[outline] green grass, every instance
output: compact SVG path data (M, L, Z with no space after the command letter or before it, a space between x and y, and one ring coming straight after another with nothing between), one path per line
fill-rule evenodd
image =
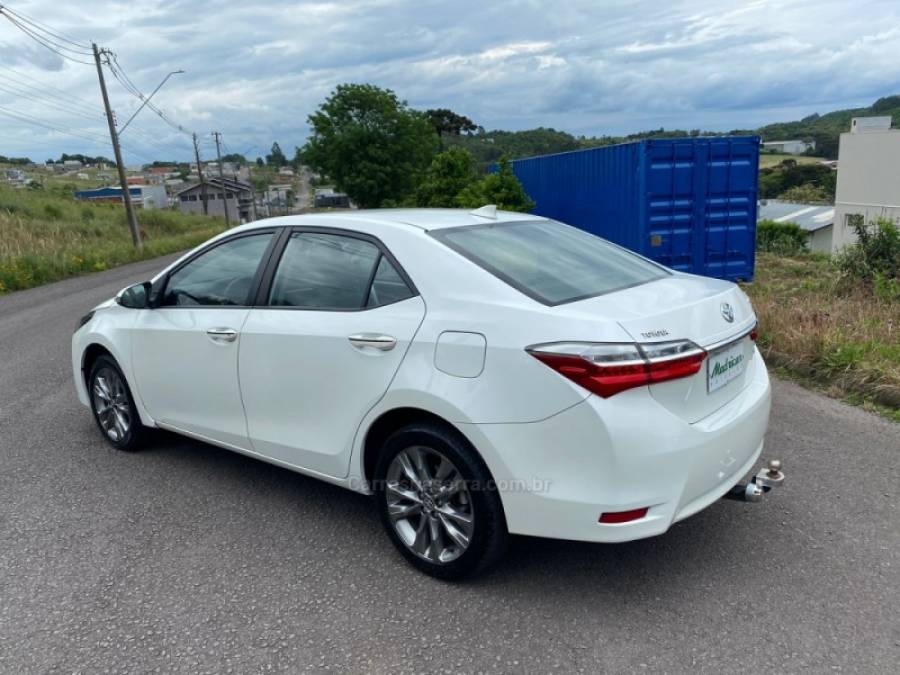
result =
M42 190L16 189L0 186L0 294L30 288L80 274L103 270L119 265L187 249L197 245L225 228L222 220L164 210L138 210L137 215L144 241L143 250L136 250L132 244L123 209L120 205L92 205L74 200L70 189L63 187L48 187Z
M869 286L848 281L828 258L811 255L784 257L763 253L758 256L755 282L743 286L753 302L760 324L760 347L770 364L792 374L802 381L812 382L837 397L870 404L900 422L900 397L900 304L887 297L881 297Z

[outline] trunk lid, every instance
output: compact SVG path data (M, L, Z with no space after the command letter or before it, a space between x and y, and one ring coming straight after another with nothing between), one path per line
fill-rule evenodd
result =
M636 343L649 343L688 339L710 352L699 372L692 376L651 385L650 393L660 404L689 423L696 422L722 407L737 396L752 380L754 344L748 334L757 321L747 296L734 283L698 276L676 273L669 277L612 293L565 305L566 309L579 315L616 321Z

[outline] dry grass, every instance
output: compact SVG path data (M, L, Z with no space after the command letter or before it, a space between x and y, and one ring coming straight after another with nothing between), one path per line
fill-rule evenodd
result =
M810 256L791 258L762 254L758 258L756 280L744 287L752 300L760 321L760 345L769 362L823 385L839 395L862 397L896 411L900 410L900 303L878 298L866 286L849 284L829 260Z
M138 218L144 238L145 247L140 252L133 247L122 207L117 205L90 205L73 201L69 189L17 190L0 187L0 294L32 287L72 276L190 248L224 229L224 221L168 211L137 211Z

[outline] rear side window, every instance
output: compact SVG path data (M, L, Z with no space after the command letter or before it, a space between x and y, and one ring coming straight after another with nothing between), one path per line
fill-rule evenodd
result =
M412 297L413 293L392 264L383 254L380 259L373 279L366 306L370 308L394 303Z
M273 280L269 301L269 305L324 310L355 310L380 306L411 297L413 294L390 262L373 242L355 237L320 232L303 232L293 234L286 245Z
M553 221L523 221L519 222L459 227L433 231L434 237L528 296L547 305L556 305L587 298L655 280L671 274L663 268L606 241L576 228Z

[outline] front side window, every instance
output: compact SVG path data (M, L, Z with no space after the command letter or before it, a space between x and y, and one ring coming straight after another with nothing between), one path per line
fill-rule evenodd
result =
M522 221L489 225L465 226L433 231L433 236L513 287L543 304L557 305L606 293L662 278L670 274L667 270L609 242L578 229L555 221Z
M330 310L356 310L389 304L414 295L374 242L354 237L321 232L301 232L293 234L287 243L273 281L268 304L275 306Z
M272 237L270 232L241 237L221 244L199 255L169 276L160 305L166 306L247 306L256 273Z

